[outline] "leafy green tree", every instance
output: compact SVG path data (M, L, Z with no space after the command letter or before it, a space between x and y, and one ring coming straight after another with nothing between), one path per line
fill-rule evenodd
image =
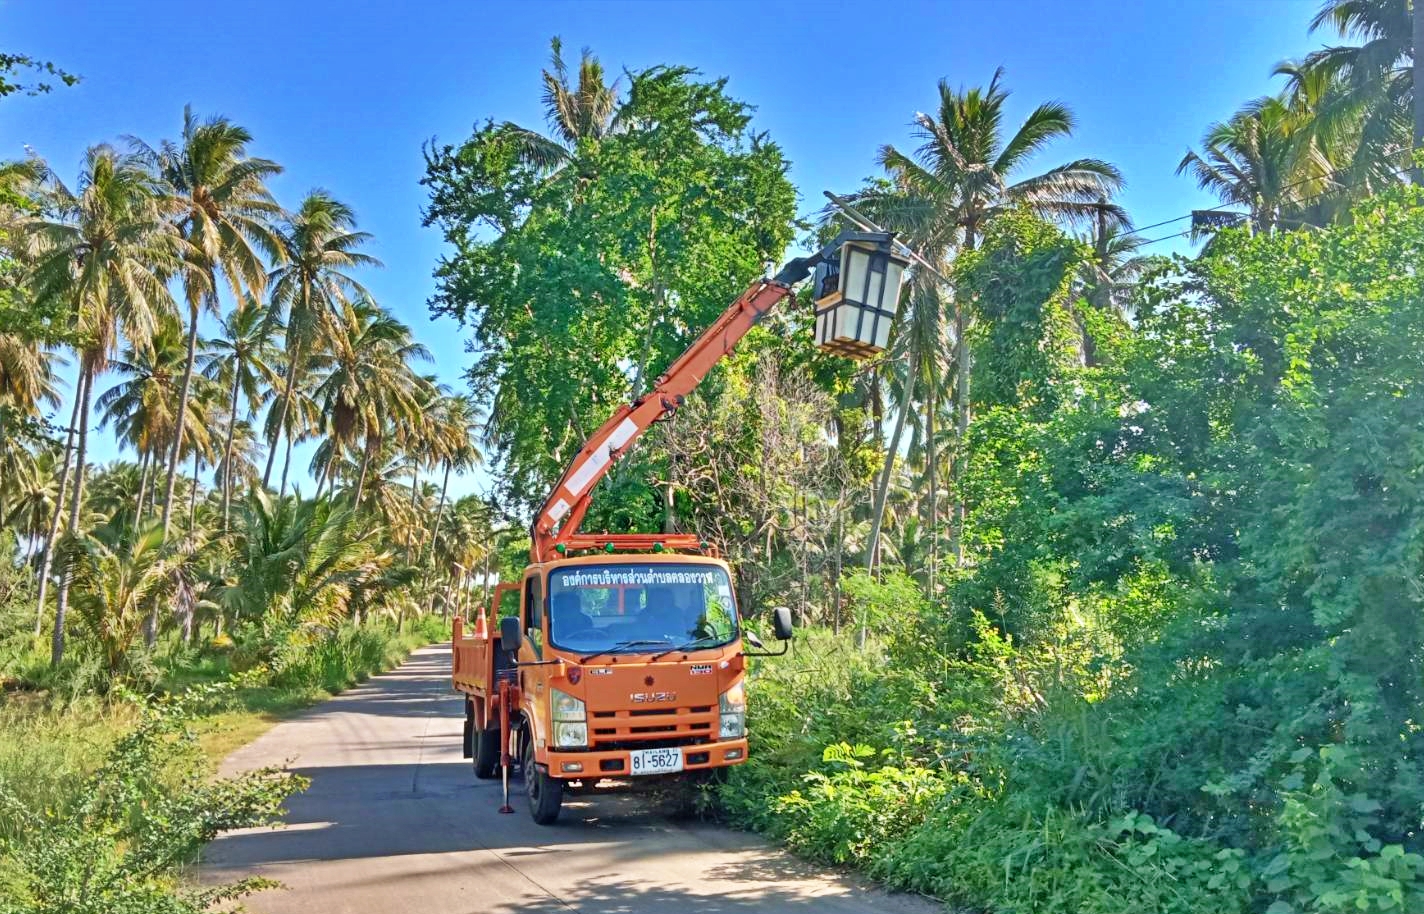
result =
M0 98L17 93L36 95L51 92L55 84L50 79L57 80L65 86L72 86L78 83L80 78L61 69L51 62L37 59L29 55L4 52L0 52ZM20 73L27 71L40 78L32 82L22 81Z
M646 390L650 379L783 250L789 239L795 200L780 148L751 130L749 108L726 95L723 81L701 82L686 68L657 68L634 76L619 116L623 129L577 146L568 165L551 175L523 160L502 129L489 124L460 146L430 150L426 180L432 195L426 221L439 224L454 249L439 265L432 311L457 317L472 328L477 359L468 374L476 400L489 409L488 446L505 468L508 493L516 504L537 502L572 452L613 404ZM476 235L477 224L495 227L493 235Z

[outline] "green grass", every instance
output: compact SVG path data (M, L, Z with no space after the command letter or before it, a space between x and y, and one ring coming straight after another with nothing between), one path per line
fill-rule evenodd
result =
M118 737L128 731L139 718L133 705L118 692L104 697L79 691L63 673L74 670L85 682L92 677L80 658L54 673L37 657L11 668L23 688L0 692L0 781L33 808L64 808L80 780L90 771ZM288 716L399 664L414 648L448 638L448 626L437 618L425 617L412 621L403 634L388 626L344 627L328 640L312 647L264 684L243 685L226 707L208 714L198 722L199 744L213 769L229 753L252 740ZM225 681L234 676L229 654L175 649L170 645L159 651L155 662L158 691L178 693L194 686ZM0 816L0 840L11 826Z
M39 695L12 695L0 698L0 783L10 786L33 807L62 808L71 796L74 786L94 767L117 738L135 723L138 715L131 704L93 698L55 706ZM13 821L0 816L0 840L16 837Z

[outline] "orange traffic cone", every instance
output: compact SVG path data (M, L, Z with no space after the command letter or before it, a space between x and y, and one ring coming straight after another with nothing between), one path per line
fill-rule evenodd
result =
M476 618L473 634L473 637L488 640L489 636L485 613L482 608Z

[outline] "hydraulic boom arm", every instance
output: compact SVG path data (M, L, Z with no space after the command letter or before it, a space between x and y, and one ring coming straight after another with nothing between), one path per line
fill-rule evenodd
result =
M748 331L791 292L791 282L782 281L786 270L774 280L759 280L746 290L656 381L651 391L615 412L584 444L536 516L532 529L532 559L538 563L556 557L559 543L567 549L590 548L611 540L622 541L631 548L649 548L655 540L674 548L697 547L698 539L693 535L596 537L580 536L577 531L590 504L592 490L612 466L655 421L671 415L719 360L731 352ZM647 539L647 543L634 543L634 539Z
M531 555L534 562L546 562L569 550L595 548L607 545L629 549L649 549L659 542L667 549L699 549L699 538L691 534L579 534L579 528L589 506L593 489L615 463L654 422L671 416L717 362L730 353L753 326L790 294L794 285L811 274L812 268L834 256L845 238L873 239L888 244L892 236L885 233L845 233L814 255L789 261L774 278L755 281L656 381L651 391L617 410L584 444L537 513L531 527Z

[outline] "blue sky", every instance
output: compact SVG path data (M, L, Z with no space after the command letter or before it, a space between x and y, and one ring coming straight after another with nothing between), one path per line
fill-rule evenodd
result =
M353 206L386 267L365 277L376 298L410 324L435 355L434 372L455 387L468 360L459 326L428 317L432 267L443 249L437 231L420 227L422 144L428 140L459 141L484 117L540 125L539 71L547 62L549 37L560 34L569 60L588 45L613 72L675 62L728 78L730 93L758 107L755 124L785 147L805 214L820 208L822 189L848 190L873 173L875 150L885 142L909 145L909 119L934 104L936 81L984 85L1004 65L1012 117L1049 98L1067 102L1079 117L1077 135L1044 154L1044 167L1079 155L1103 158L1118 164L1129 183L1122 199L1139 226L1217 204L1173 170L1210 121L1224 118L1245 101L1277 88L1270 68L1324 42L1305 33L1316 0L1109 0L868 4L767 2L382 2L371 0L253 0L223 5L157 0L0 0L2 48L52 60L83 77L81 85L36 98L10 97L0 104L0 159L22 156L28 145L71 178L86 145L131 134L153 141L177 134L185 102L202 114L223 113L254 133L253 151L286 166L273 191L290 206L309 188L324 187ZM485 487L482 473L451 484L462 492ZM100 462L118 456L112 441L100 440L94 452ZM1182 224L1146 233L1153 238L1181 229ZM1152 248L1169 252L1179 240Z

